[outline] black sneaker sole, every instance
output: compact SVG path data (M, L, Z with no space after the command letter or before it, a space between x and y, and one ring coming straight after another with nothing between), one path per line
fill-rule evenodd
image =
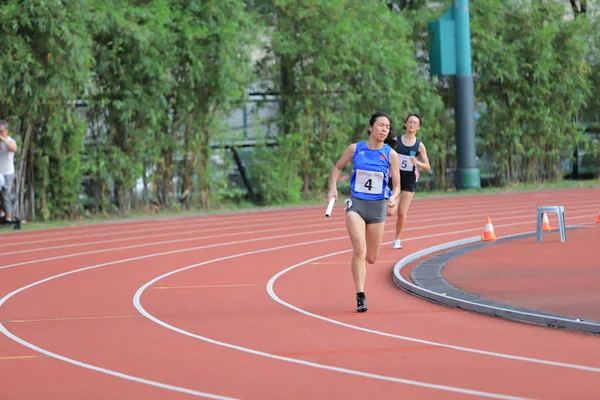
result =
M364 312L368 311L368 308L366 307L359 307L358 309L357 307L357 312Z

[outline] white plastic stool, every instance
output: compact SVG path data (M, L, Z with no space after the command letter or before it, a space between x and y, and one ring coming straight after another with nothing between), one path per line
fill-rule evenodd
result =
M543 213L556 213L558 217L559 228L561 240L561 242L566 242L566 234L564 214L564 206L542 206L537 208L537 242L541 242L542 238L543 230L542 232Z

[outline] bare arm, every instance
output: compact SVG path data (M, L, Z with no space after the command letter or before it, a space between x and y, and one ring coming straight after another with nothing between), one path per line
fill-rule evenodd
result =
M0 140L2 140L5 144L10 152L12 152L16 153L17 151L17 146L15 141L13 140L8 140L8 136L7 138L0 136Z
M328 201L333 197L337 200L338 195L337 188L337 182L340 176L342 170L347 163L351 160L354 155L356 149L356 145L355 143L348 146L341 158L337 162L334 166L331 172L330 179L330 189L327 197Z
M388 202L392 207L394 203L397 202L400 195L400 188L401 180L399 169L400 171L400 164L399 157L396 151L392 150L389 155L390 159L390 168L392 176L392 180L393 184L392 194Z
M422 141L419 147L419 157L421 161L417 160L415 160L415 165L426 172L429 172L431 168L428 158L426 148Z

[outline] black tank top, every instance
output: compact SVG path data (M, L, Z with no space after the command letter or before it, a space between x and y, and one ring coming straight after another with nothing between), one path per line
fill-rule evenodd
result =
M400 160L400 168L401 180L408 182L412 182L416 181L417 177L415 171L416 166L411 162L410 157L418 157L419 154L420 140L417 138L413 146L405 146L402 141L400 136L397 141L397 145L394 150L399 154Z

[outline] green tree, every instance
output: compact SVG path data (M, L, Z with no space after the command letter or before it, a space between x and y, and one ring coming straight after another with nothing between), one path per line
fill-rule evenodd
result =
M590 65L587 59L589 48L584 38L589 33L590 25L586 20L569 21L564 18L565 12L564 5L551 0L544 0L528 3L517 1L498 3L492 0L480 0L472 10L473 59L477 101L486 107L478 126L478 136L482 145L492 157L502 182L536 182L560 177L560 159L571 153L578 136L578 131L575 123L577 114L582 108L590 93Z
M590 26L589 33L584 39L588 45L588 55L587 60L590 66L591 73L590 82L592 93L588 100L587 105L582 115L582 120L590 122L600 123L600 8L597 2L590 3L584 2L586 11L584 15L589 22Z
M18 199L17 212L21 218L34 219L37 212L45 218L63 218L75 212L81 179L80 158L85 127L75 116L75 101L83 95L88 82L92 61L90 36L83 18L91 12L88 1L53 0L49 1L33 0L15 1L4 1L0 6L3 22L0 26L0 83L0 110L12 123L12 133L20 144L17 156L17 173L15 181Z
M296 200L298 188L295 179L290 179L290 173L301 178L302 192L307 196L324 192L332 165L351 141L363 140L367 133L368 118L375 110L384 110L392 114L398 129L406 112L419 103L427 83L425 76L418 71L414 48L409 39L410 25L400 13L390 13L385 2L344 1L338 0L302 2L286 0L272 2L269 19L275 21L270 39L265 48L265 56L260 64L265 91L280 93L282 134L279 150L265 163L258 179L263 191L268 193L272 202ZM289 143L294 143L294 150L290 152Z
M455 164L455 130L452 112L454 105L453 81L455 77L445 76L432 76L429 72L429 45L430 35L428 29L428 23L437 20L450 5L450 3L428 1L424 0L396 0L388 2L392 11L402 13L406 22L411 24L412 28L409 40L414 44L417 67L424 78L418 81L418 93L412 100L409 111L419 112L422 118L423 126L419 133L420 139L426 144L428 155L432 169L432 180L425 176L421 178L420 189L448 189L454 187L454 182L449 177L448 172Z
M193 0L189 1L171 1L173 18L169 27L174 36L173 49L171 53L170 70L177 84L169 96L172 120L170 129L173 135L172 139L182 144L181 174L183 183L181 188L187 207L195 198L202 208L208 208L213 201L218 201L221 194L210 186L218 185L216 175L211 164L211 145L225 139L221 135L229 130L223 121L234 108L242 104L247 97L246 93L252 80L252 53L256 27L252 15L242 0ZM172 173L166 171L170 164L180 161L173 158L173 147L166 147L163 153L163 159L168 160L159 170L164 183L172 178Z
M109 1L98 4L93 17L89 22L94 39L94 55L96 62L93 77L93 84L88 97L88 116L94 123L94 144L90 148L88 170L94 174L96 187L101 189L100 193L101 205L106 207L112 190L119 211L123 212L131 209L137 179L142 177L146 183L147 168L157 161L160 148L167 142L161 129L168 117L168 96L174 83L169 70L169 56L172 46L172 35L167 27L171 18L168 0L146 1L143 6L137 6L135 2Z

